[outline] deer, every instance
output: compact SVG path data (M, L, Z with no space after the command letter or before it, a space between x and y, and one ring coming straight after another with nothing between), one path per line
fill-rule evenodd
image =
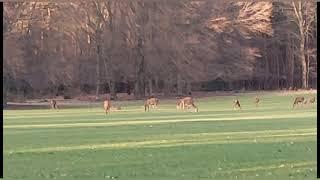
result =
M179 99L177 102L176 108L177 110L182 109L182 99Z
M298 96L300 97L296 97L293 104L293 108L300 103L304 103L305 98L302 96Z
M313 97L309 99L309 103L312 104L314 104L316 99L314 96Z
M260 101L260 99L257 95L255 98L254 104L255 102L255 104L257 108Z
M56 100L52 99L50 101L51 109L58 109L57 102Z
M194 101L192 97L185 97L181 99L180 99L177 104L177 108L179 109L183 109L184 110L186 106L188 109L192 106L195 110L197 112L198 112L198 108L194 103Z
M144 105L145 109L145 113L148 109L149 112L150 105L152 108L157 108L157 107L159 103L159 99L154 97L150 97L152 98L148 98L145 102Z
M241 108L240 101L237 99L233 101L233 109L236 110L234 109L239 108L241 111Z
M312 105L315 103L315 97L314 96L308 99L305 99L304 102L305 105L309 105L307 104Z
M106 113L106 116L110 110L111 106L111 101L107 100L105 100L104 103L104 109Z

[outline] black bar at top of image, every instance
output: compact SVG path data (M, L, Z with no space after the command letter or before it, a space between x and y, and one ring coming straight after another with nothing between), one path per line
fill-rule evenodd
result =
M319 155L318 151L319 153L319 146L320 134L319 136L320 131L318 125L318 110L319 106L317 102L317 170L318 168L319 170L319 163L318 163L320 160ZM320 2L317 1L317 18L318 20L320 16L319 15ZM319 30L318 26L319 22L317 20L317 35L319 34ZM317 50L317 61L319 61L319 51ZM318 49L319 42L319 38L317 36L317 49ZM320 178L320 173L318 170L317 172L317 178ZM317 62L317 72L319 72L319 65ZM319 84L319 80L317 77L317 84ZM318 96L317 94L317 101L318 103L319 101ZM317 93L318 95L318 90Z
M4 162L3 147L3 114L2 114L1 131L1 138L0 136L1 142L1 163L0 174L0 178L3 178L3 168L4 164L3 160ZM3 6L3 2L0 2L1 18L1 27L2 25L1 29L2 33L1 34L1 47L2 45L1 49L2 65L3 63L3 13L4 11ZM4 88L1 88L1 92L3 89ZM3 105L3 102L0 103ZM2 73L1 73L2 75L4 74ZM0 112L3 113L3 111ZM1 82L3 83L3 81ZM3 84L1 85L3 86ZM3 72L3 69L2 70Z

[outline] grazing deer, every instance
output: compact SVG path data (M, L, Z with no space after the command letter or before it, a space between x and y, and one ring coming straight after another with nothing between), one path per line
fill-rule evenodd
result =
M110 110L111 106L111 102L109 100L105 100L104 103L104 109L106 113L106 116Z
M234 110L238 107L240 110L241 108L240 102L237 98L236 100L234 100L233 108Z
M302 97L296 97L293 104L293 108L300 103L304 103L305 98L301 96Z
M316 99L314 96L309 100L310 105L311 104L314 104Z
M159 99L157 98L152 97L148 99L147 99L144 104L145 109L145 113L148 109L149 112L150 105L152 108L157 108L157 107L159 103Z
M57 102L56 100L52 99L50 100L51 108L54 109L58 109Z
M254 101L257 108L260 101L260 98L259 97L255 97L255 101Z
M310 98L305 100L304 103L305 104L307 105L309 103L311 105L313 105L315 102L315 97L314 96Z
M192 106L195 110L197 112L198 112L198 108L194 103L194 101L192 97L187 97L180 99L180 100L177 105L177 109L179 106L179 109L183 109L184 110L186 106L188 109Z

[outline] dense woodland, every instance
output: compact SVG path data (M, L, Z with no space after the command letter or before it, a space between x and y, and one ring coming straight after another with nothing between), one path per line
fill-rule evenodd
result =
M98 94L110 93L113 100L117 98L117 93L123 92L134 95L138 99L156 93L164 93L164 95L181 95L194 91L227 90L262 90L308 88L316 88L317 71L316 48L316 1L269 1L255 2L219 0L117 0L79 0L72 2L5 2L3 27L4 35L3 97L5 101L18 98L52 97L58 95L72 96L82 94Z

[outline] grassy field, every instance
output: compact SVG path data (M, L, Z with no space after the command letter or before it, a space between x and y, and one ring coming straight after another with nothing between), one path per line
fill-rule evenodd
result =
M122 111L112 112L107 117L103 112L102 107L52 110L4 110L4 173L5 179L28 179L32 180L55 179L124 179L128 180L157 179L193 180L197 179L234 180L257 180L316 179L316 116L317 112L315 107L306 107L293 110L292 106L293 96L279 96L266 94L261 97L262 101L260 107L256 108L253 103L254 96L248 95L238 96L244 109L236 111L232 110L232 96L195 99L200 112L180 112L175 109L175 101L166 100L160 101L160 106L158 110L145 113L142 106L142 101L132 102L122 107Z

